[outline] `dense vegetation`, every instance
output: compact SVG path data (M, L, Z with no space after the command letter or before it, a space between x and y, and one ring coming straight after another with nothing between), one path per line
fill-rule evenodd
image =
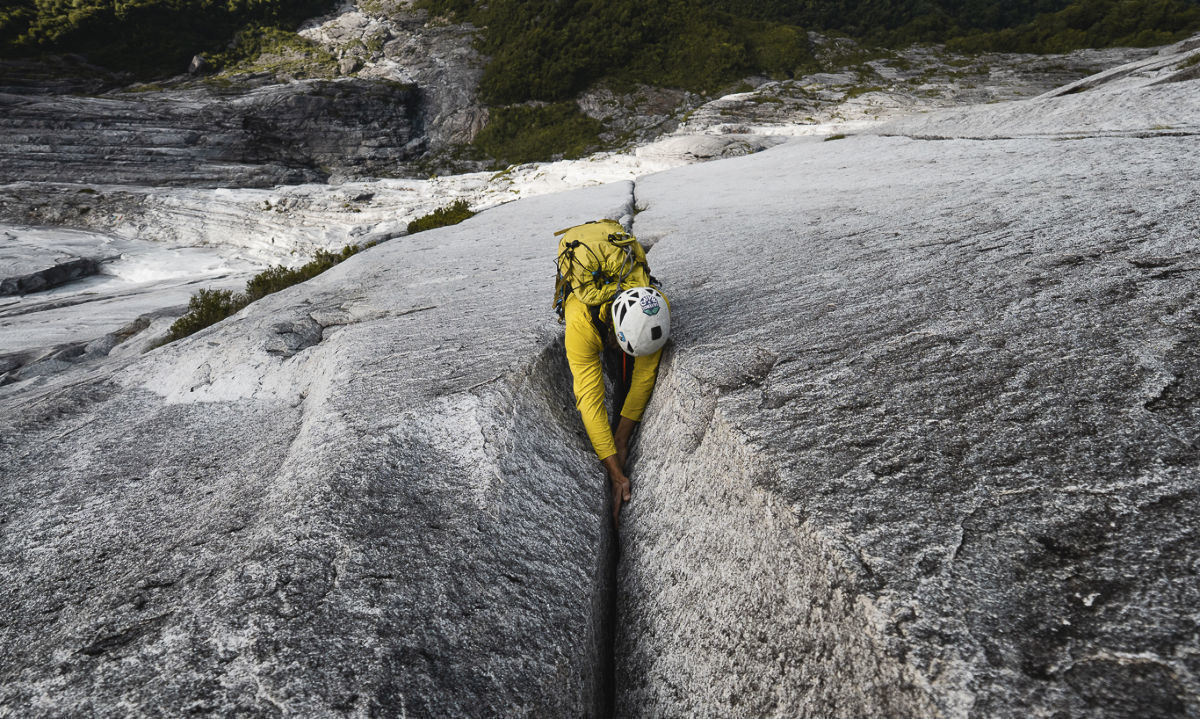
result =
M781 77L812 68L813 61L804 29L843 32L875 44L899 46L915 42L949 42L959 50L1009 50L1031 52L1059 52L1084 47L1159 44L1177 40L1200 28L1200 2L1193 0L878 0L670 0L486 0L421 0L433 13L470 21L483 29L479 48L491 58L480 87L485 100L496 105L568 99L601 78L618 83L642 82L699 91L710 90L752 71Z
M481 97L492 106L490 123L475 144L485 154L505 164L577 155L596 144L601 128L573 108L572 98L601 80L618 89L642 83L708 93L753 72L782 79L819 69L805 30L845 33L873 45L902 46L916 42L945 42L954 51L1062 52L1083 47L1164 44L1200 29L1200 0L823 0L547 0L419 0L433 14L480 26L479 49L490 58L481 80Z
M519 164L545 159L548 154L559 155L569 159L580 157L600 145L601 122L583 114L574 102L561 102L545 105L520 105L492 108L488 123L475 139L476 146L487 155L503 165Z
M950 42L953 49L1058 52L1087 46L1148 45L1170 42L1200 28L1199 0L810 0L468 0L421 0L434 13L473 22L483 29L479 48L492 58L483 78L484 98L494 104L567 100L600 78L706 90L752 71L784 77L813 63L804 30L839 31L872 43L897 46L917 41ZM147 76L179 73L194 53L251 55L265 38L278 42L271 30L293 30L302 21L333 9L334 0L6 0L0 8L0 51L9 56L56 52L80 53L98 64Z
M0 51L9 56L56 52L78 53L110 69L133 72L141 78L181 73L195 53L223 53L239 34L253 41L253 28L295 29L302 21L327 11L335 4L330 0L7 0L0 9Z
M252 302L273 293L312 278L340 263L363 249L356 245L348 245L339 252L317 251L313 260L298 268L288 268L281 266L274 266L248 280L245 293L235 293L230 290L201 290L189 299L189 312L171 325L165 342L170 342L193 334L234 314Z
M431 229L457 224L477 214L470 209L467 201L460 199L446 206L437 209L432 212L409 222L407 226L407 232L411 234Z
M1171 42L1200 29L1200 4L1193 0L967 0L759 0L751 4L738 0L705 0L708 7L761 20L797 24L819 30L837 30L880 45L901 46L915 42L947 42L972 38L988 38L980 42L989 47L1042 53L1061 52L1084 47L1125 46L1148 46Z
M571 100L601 78L619 90L640 83L707 92L752 73L764 73L782 79L816 68L807 34L802 28L777 22L767 22L720 11L699 0L491 0L473 3L468 0L424 0L423 5L435 14L472 22L483 29L478 48L490 58L480 83L481 97L492 106L489 124L474 144L481 152L502 164L578 156L599 145L602 125L580 113Z
M492 106L490 123L470 151L504 164L582 155L597 146L604 129L573 106L579 93L601 81L618 90L642 83L710 93L754 72L781 79L820 69L806 31L845 33L870 45L901 46L914 42L944 42L951 51L1061 52L1083 47L1164 44L1200 30L1200 0L781 0L418 0L432 13L479 26L478 47L489 59L480 84L481 97ZM194 54L204 54L212 69L246 65L261 56L276 64L253 68L280 71L296 77L320 75L333 67L332 55L291 33L301 21L333 9L335 0L7 0L0 8L0 53L12 56L56 52L78 53L110 69L130 71L142 77L180 73Z
M762 22L713 9L700 0L494 0L473 4L462 0L425 0L424 5L434 13L471 21L484 29L479 49L492 58L480 83L484 100L501 106L530 100L555 101L568 100L600 78L607 78L618 84L644 83L703 91L756 70L786 77L813 62L807 37L802 29L774 22Z
M1078 0L1058 12L1040 15L1032 21L998 31L974 33L948 39L948 50L969 53L988 51L1009 52L1064 52L1083 47L1128 46L1151 46L1165 44L1181 39L1200 28L1200 3L1181 0Z

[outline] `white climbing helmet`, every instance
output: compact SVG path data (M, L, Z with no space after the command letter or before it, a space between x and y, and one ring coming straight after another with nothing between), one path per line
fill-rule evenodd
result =
M666 298L654 287L636 287L618 293L611 307L611 316L618 341L623 351L632 356L646 356L658 351L666 342L670 333L670 313Z

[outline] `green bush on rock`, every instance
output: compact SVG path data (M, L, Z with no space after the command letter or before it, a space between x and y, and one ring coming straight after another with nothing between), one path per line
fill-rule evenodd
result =
M467 201L460 199L447 206L439 208L430 213L409 222L407 226L408 233L412 234L426 230L457 224L477 214L470 209Z
M348 245L339 252L317 251L313 260L297 268L274 266L248 280L245 293L235 293L230 290L217 290L203 289L190 298L187 313L171 325L165 342L170 342L191 335L232 315L258 299L309 279L333 267L361 250L358 245Z
M252 302L273 293L312 278L336 265L361 250L357 245L350 245L335 253L322 250L317 251L313 260L298 268L288 268L281 266L274 266L252 278L247 284L246 295Z
M168 335L168 342L193 334L234 314L248 304L248 299L243 295L235 294L230 290L218 290L202 289L190 298L188 306L188 313L174 322L171 326Z

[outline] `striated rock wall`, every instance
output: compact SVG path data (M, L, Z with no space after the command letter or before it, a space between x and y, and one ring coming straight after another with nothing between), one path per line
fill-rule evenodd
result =
M404 161L418 157L425 147L419 118L421 97L414 86L391 82L348 80L306 81L228 92L200 89L114 94L96 97L60 95L0 95L0 182L29 181L212 187L216 186L257 187L324 180L332 173L346 175L396 174Z

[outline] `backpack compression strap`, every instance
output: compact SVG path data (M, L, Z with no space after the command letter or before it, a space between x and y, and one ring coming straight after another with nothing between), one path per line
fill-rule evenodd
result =
M597 268L590 273L597 290L615 281L619 286L640 264L649 274L649 267L645 262L635 259L632 246L637 239L626 231L609 233L606 240L624 252L624 257L616 277L611 276L603 271L603 263L601 259L591 247L578 240L568 243L556 259L556 283L554 307L561 323L564 317L566 299L575 289L569 282L570 270L576 261L576 249L581 246L588 250ZM556 237L564 234L578 225L554 232ZM585 224L594 224L601 221L597 220Z

